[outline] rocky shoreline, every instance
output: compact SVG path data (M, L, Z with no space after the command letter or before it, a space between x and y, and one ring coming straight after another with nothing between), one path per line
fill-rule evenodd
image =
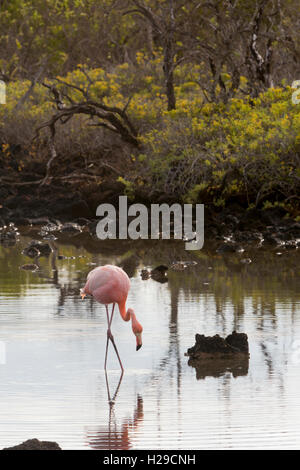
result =
M20 186L16 188L10 188L0 185L0 242L7 241L9 237L14 238L13 229L5 228L13 224L13 227L42 226L41 237L57 232L75 234L85 230L95 236L95 229L99 219L96 219L96 210L99 204L109 203L118 208L119 196L124 195L124 185L119 182L104 182L100 184L88 184L84 190L76 191L73 184L64 186L52 184L41 186ZM213 240L218 242L218 252L238 252L243 249L243 245L250 244L296 249L300 246L300 223L297 218L292 218L284 207L278 206L268 209L246 209L235 202L223 209L217 208L211 205L205 205L205 240ZM145 197L140 197L128 203L139 202L148 206L152 203L161 203L165 202L171 204L177 201L164 200L162 196L154 201L147 201Z

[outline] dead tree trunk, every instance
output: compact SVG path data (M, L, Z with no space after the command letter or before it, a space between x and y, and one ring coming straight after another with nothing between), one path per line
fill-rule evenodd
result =
M173 43L172 38L170 33L167 33L166 38L164 49L164 57L163 68L165 79L166 92L168 103L168 111L172 110L176 108L176 101L174 87L174 60Z
M259 37L259 32L263 17L264 10L268 2L262 2L259 6L254 16L252 24L253 24L253 28L249 46L249 52L246 59L246 63L248 67L250 77L252 76L254 82L252 87L257 94L261 86L266 89L274 86L271 70L273 49L272 51L272 38L268 38L266 49L264 56L258 51L257 41ZM258 87L255 86L255 81L258 85Z
M163 68L165 76L166 91L168 103L168 111L172 110L176 108L176 101L174 87L174 34L175 24L174 9L173 0L169 0L169 17L167 23L167 27L163 38L164 42L164 61Z
M161 14L159 15L153 12L151 8L139 0L132 0L135 8L127 11L123 14L139 14L144 17L144 18L160 38L163 50L163 70L165 81L165 87L168 104L168 111L172 110L176 108L176 101L174 87L175 50L174 38L175 32L175 21L173 0L169 0L168 7L164 12L166 14Z

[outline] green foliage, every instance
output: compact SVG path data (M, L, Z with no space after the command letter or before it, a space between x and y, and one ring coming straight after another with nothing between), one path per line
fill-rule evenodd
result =
M129 200L133 200L135 195L134 186L132 182L125 179L126 178L120 177L119 177L117 181L123 183L125 187L124 194L127 196Z
M36 73L42 63L50 75L63 71L66 72L74 67L79 61L86 60L93 64L101 62L107 63L113 59L114 63L119 62L121 58L121 47L116 51L116 43L122 43L133 26L131 17L124 17L113 0L91 0L87 1L77 0L3 0L0 5L0 70L12 77L17 74L28 77Z
M145 148L142 153L148 155L148 172L152 188L182 197L184 201L194 201L204 193L209 194L216 205L222 204L233 197L247 198L247 204L257 204L268 196L276 194L281 198L299 194L299 181L300 107L292 103L290 87L271 89L250 101L250 97L234 98L226 105L209 103L200 105L198 95L186 105L184 98L178 109L169 113L163 113L160 129L156 128L144 134L141 138Z
M138 53L135 66L129 63L118 64L109 71L102 67L90 68L86 65L79 65L65 75L58 76L57 86L62 92L67 91L74 102L82 100L81 92L66 85L71 84L89 91L92 99L108 105L126 109L129 117L139 131L140 151L131 159L133 164L125 178L120 178L126 188L125 192L129 197L134 198L135 188L141 185L150 197L158 193L175 196L185 202L211 202L217 206L222 206L232 199L236 199L248 205L269 204L289 198L296 203L299 192L300 106L294 105L291 100L292 90L288 87L268 89L256 98L241 94L225 103L208 103L196 81L200 71L198 65L188 67L184 63L176 68L176 83L177 109L167 112L161 65L163 58L159 48L151 59L147 53ZM32 152L31 142L34 128L51 117L54 107L47 89L40 84L36 85L27 100L18 109L18 104L31 85L30 80L15 80L7 85L7 105L0 107L0 134L4 145L20 143ZM86 116L74 118L64 127L61 152L73 151L74 146L86 139L86 146L80 154L87 154L92 142L98 142L95 136L101 131L113 141L108 130L88 128Z

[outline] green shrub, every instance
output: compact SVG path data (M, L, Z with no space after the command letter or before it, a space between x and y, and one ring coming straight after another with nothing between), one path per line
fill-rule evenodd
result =
M262 204L267 200L271 203L288 199L293 205L298 202L300 174L300 105L293 105L291 98L292 90L288 87L270 89L254 99L244 95L233 98L227 103L207 103L199 87L195 84L200 72L199 66L178 65L175 73L177 109L167 112L161 67L162 54L158 50L151 60L143 53L138 53L136 65L123 63L109 72L101 68L90 69L80 66L59 80L89 90L91 98L111 106L126 107L129 117L139 131L140 151L135 153L126 175L120 175L126 183L127 193L133 196L135 187L142 185L150 198L155 192L175 196L183 202L211 202L220 207L233 199L239 199L249 206ZM42 131L39 142L31 143L35 128L50 118L54 111L48 90L39 83L21 107L17 106L30 86L30 81L19 81L8 83L7 92L7 105L0 106L0 137L3 145L20 144L28 149L29 159L38 153L40 158L48 156L47 139L47 130ZM96 157L102 147L116 152L116 135L106 129L89 127L86 116L77 116L63 126L57 125L56 145L60 154L81 155L86 165L89 153ZM67 91L75 102L83 99L80 92L58 82L57 86L62 91ZM132 149L122 154L130 155ZM94 83L90 84L87 74ZM118 149L123 148L120 141Z

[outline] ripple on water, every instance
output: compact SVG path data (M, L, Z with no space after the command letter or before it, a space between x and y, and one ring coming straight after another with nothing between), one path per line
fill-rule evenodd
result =
M4 345L7 360L0 362L0 448L17 444L31 438L55 441L64 449L162 449L299 448L300 440L299 366L300 362L300 324L299 253L286 254L284 259L262 251L246 255L254 261L250 264L240 264L238 254L222 256L204 250L195 255L198 264L180 272L169 272L167 283L161 284L152 279L143 281L136 270L128 300L143 325L143 347L137 353L130 325L121 321L119 314L114 317L112 329L126 371L120 384L120 368L110 347L108 379L110 398L117 392L113 408L108 407L108 394L103 366L106 341L106 321L104 309L89 299L82 302L78 295L87 273L95 264L118 263L132 253L127 246L119 245L116 255L112 249L97 253L56 242L60 253L68 257L75 256L71 265L67 258L60 260L53 272L53 254L41 260L41 269L35 273L18 270L27 261L21 253L28 240L20 236L20 245L7 249L0 246L0 344ZM235 377L226 370L217 377L206 371L197 378L195 369L187 365L186 349L193 345L195 333L228 335L233 329L247 332L250 346L249 370L245 375ZM140 268L169 264L175 259L184 260L188 254L171 243L165 243L160 251L160 245L134 245L134 249L142 261Z

